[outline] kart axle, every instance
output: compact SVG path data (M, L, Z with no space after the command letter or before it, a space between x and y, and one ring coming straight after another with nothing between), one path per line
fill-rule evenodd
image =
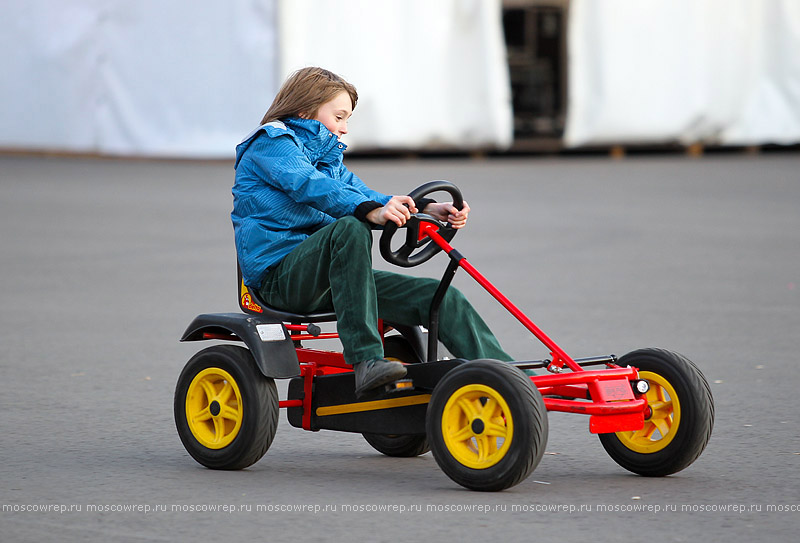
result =
M586 367L600 365L612 366L616 364L617 358L613 353L612 355L604 356L589 357L579 358L574 360L580 367ZM543 360L521 361L508 362L513 365L521 369L528 369L547 368L551 365L552 361L548 359Z

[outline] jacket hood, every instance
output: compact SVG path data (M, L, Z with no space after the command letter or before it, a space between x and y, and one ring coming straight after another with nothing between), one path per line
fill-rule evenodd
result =
M303 148L305 153L313 163L334 159L342 153L347 147L344 143L339 142L338 138L319 121L294 117L278 121L273 121L260 126L251 132L236 148L236 158L234 168L238 167L240 160L249 146L262 132L266 132L267 136L272 137L287 135L291 137Z
M259 136L261 132L266 132L271 137L275 137L289 132L285 124L280 121L272 121L256 128L241 141L236 147L236 156L234 168L237 168L242 157L247 149L255 138Z

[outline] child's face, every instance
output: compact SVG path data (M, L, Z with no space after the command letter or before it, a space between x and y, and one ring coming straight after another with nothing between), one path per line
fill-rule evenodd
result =
M349 95L346 91L342 91L331 100L321 105L314 120L319 121L334 134L339 137L347 133L347 122L352 113L352 103Z

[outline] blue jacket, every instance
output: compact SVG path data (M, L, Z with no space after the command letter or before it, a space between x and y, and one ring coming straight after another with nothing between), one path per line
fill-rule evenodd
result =
M319 121L296 118L264 124L247 137L236 148L235 177L232 218L237 253L245 284L256 288L260 286L267 271L278 263L308 236L339 218L353 214L358 205L372 200L384 206L391 198L369 188L342 164L342 153L346 146Z

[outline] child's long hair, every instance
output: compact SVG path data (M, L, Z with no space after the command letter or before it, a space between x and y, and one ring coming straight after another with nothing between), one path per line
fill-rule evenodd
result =
M261 124L292 117L298 117L315 118L320 106L329 101L342 91L346 91L349 95L354 109L359 98L355 87L336 74L319 67L307 67L294 72L283 84L270 107L262 119Z

